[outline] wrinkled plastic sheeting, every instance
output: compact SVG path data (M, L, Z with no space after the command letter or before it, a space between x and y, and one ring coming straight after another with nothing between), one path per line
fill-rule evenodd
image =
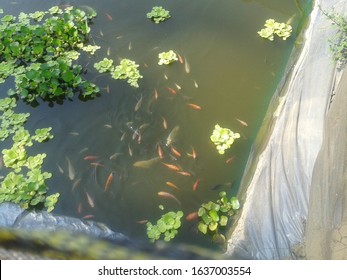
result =
M21 209L18 205L10 203L0 203L0 228L11 228L27 230L36 230L51 231L55 232L61 230L67 231L78 234L85 234L95 238L121 243L126 243L130 241L128 237L121 233L115 232L108 228L106 225L92 221L83 221L77 218L55 215L42 211L28 211Z
M344 11L347 5L347 1L325 0L315 1L310 17L309 25L305 32L305 41L297 59L281 88L276 92L250 155L241 184L239 195L243 208L228 240L228 246L226 254L233 258L240 259L291 259L300 258L299 246L303 241L309 201L313 168L322 145L324 123L331 97L337 78L340 74L337 70L330 51L328 39L333 37L336 32L331 23L318 7L330 13L334 7L336 12Z
M322 149L319 154L313 171L313 175L305 239L305 249L307 259L347 259L347 152L347 72L345 69L344 76L339 85L329 110L325 125Z

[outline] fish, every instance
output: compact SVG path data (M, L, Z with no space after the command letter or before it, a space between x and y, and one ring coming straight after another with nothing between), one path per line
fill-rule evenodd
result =
M166 185L177 190L179 190L181 189L174 184L175 183L170 182L166 182Z
M87 200L88 203L91 208L94 208L95 206L94 200L92 198L88 193L89 192L86 192Z
M185 62L184 64L185 70L185 71L187 74L190 73L190 65L187 60L188 59L184 58Z
M105 166L103 165L99 162L93 162L91 163L90 164L90 165L96 167L101 166Z
M104 35L103 31L101 30L100 29L99 33L102 38Z
M77 179L74 183L72 187L72 191L74 191L75 188L79 186L81 182L81 178Z
M135 221L137 222L135 223L141 224L145 224L149 221L146 219L142 220Z
M116 39L120 39L123 38L123 35L120 35L116 37Z
M164 77L167 81L168 80L168 76L164 73Z
M201 110L202 109L201 106L191 103L188 103L187 105L196 110Z
M148 64L146 63L143 64L145 68L148 68Z
M89 160L93 161L99 158L98 156L88 155L90 156L86 156L85 155L84 160L91 161Z
M181 86L176 83L175 84L176 88L179 90L181 90Z
M170 169L176 171L180 171L181 170L178 166L170 164L165 163L161 163Z
M170 92L171 93L176 95L177 93L178 92L174 89L170 87L166 87Z
M157 146L157 151L158 155L162 160L163 157L163 151L160 145Z
M192 147L192 153L187 153L188 156L194 158L192 159L196 159L197 155L195 150L192 146L191 149Z
M237 118L235 119L242 124L242 125L247 126L249 125L244 121Z
M67 156L66 159L68 166L68 176L70 180L74 180L75 178L75 170L72 164L71 163L70 159Z
M56 164L60 173L63 174L64 174L64 170L62 168L59 164Z
M88 149L88 147L86 147L84 148L79 151L79 154L86 152Z
M198 216L198 212L197 211L193 211L195 212L192 212L186 215L185 219L188 221L191 221L196 219L200 216Z
M130 144L128 144L128 152L131 158L133 156L133 152L130 146Z
M106 16L109 21L112 21L113 19L111 15L107 13L105 13Z
M118 158L118 155L119 157L122 153L117 152L113 154L109 157L110 160L114 160Z
M184 61L181 55L177 54L179 62L182 64L184 63Z
M182 171L178 171L177 173L184 176L190 176L192 175L188 172Z
M166 140L166 146L168 146L175 142L177 135L179 131L180 127L178 125L174 127L171 131Z
M199 87L196 81L194 80L193 79L195 88L198 88Z
M77 132L69 132L69 134L75 136L79 136L79 133Z
M128 48L129 52L132 48L132 44L133 43L129 42Z
M104 192L106 192L109 188L111 183L112 183L114 176L113 178L113 173L112 171L109 175L105 184Z
M166 129L167 129L167 122L165 118L163 117L162 116L163 124L163 128Z
M104 127L108 128L112 128L112 125L108 124L104 124Z
M110 47L108 47L107 52L107 56L110 56ZM109 94L109 91L108 92Z
M158 162L159 162L160 158L161 157L154 157L154 158L147 160L136 161L133 165L134 167L143 168L149 168L154 164Z
M156 89L154 89L154 98L157 99L158 99L158 93Z
M175 200L180 206L181 204L181 202L173 195L169 193L162 191L161 191L157 193L158 195L165 198L169 198Z
M173 153L175 155L179 157L181 157L181 153L176 149L172 146L171 145L171 150Z
M126 135L126 132L124 132L121 137L120 140L121 141L123 141Z
M82 207L82 203L80 202L78 206L77 211L79 213L81 213L83 209Z
M138 111L141 106L143 98L142 94L139 100L138 100L135 106L134 110L135 112Z
M94 215L88 214L90 215L86 215L81 218L83 219L91 219L95 217Z
M195 191L197 189L198 185L201 180L202 179L197 179L193 185L193 191Z
M227 165L228 164L230 164L234 161L235 157L236 156L233 156L229 158L226 160Z

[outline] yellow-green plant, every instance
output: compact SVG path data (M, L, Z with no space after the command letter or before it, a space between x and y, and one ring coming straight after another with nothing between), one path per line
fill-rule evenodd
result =
M284 40L285 40L290 36L292 32L292 26L286 23L281 23L277 22L273 19L269 19L264 23L265 28L257 32L262 38L264 38L268 39L271 41L275 40L274 39L274 35L276 35Z
M166 65L173 63L173 62L178 60L176 53L171 50L167 52L163 52L158 54L159 60L158 64L161 65L165 64Z
M227 128L223 128L216 124L213 132L211 136L210 137L211 141L215 144L219 154L224 154L226 149L229 149L234 142L234 140L240 138L240 134L239 133L235 133L229 129Z

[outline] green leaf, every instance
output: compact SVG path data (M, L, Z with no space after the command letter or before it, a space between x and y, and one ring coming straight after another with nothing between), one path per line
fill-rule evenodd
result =
M237 198L236 197L232 197L230 200L231 206L233 210L238 210L240 208L240 204Z
M208 226L207 225L203 223L199 223L198 228L198 230L204 234L208 233L207 232Z
M222 215L221 217L220 215L220 219L219 224L222 226L226 226L228 221L228 217Z

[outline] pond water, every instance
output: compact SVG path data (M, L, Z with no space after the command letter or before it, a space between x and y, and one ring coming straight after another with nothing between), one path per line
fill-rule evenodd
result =
M0 4L6 15L47 9L52 6L69 4L84 9L91 7L98 13L91 27L91 41L102 48L93 56L84 55L79 62L89 70L85 77L101 87L101 96L86 102L76 98L51 106L43 102L34 108L19 102L18 110L32 113L26 127L30 129L53 126L54 139L38 147L40 151L48 154L43 169L53 173L53 178L47 181L51 193L59 192L61 196L54 213L82 218L87 216L131 237L146 240L146 226L138 221L148 220L153 223L168 211L181 210L186 214L197 211L201 204L218 198L218 192L224 190L231 196L236 194L250 150L276 86L283 75L285 67L312 1L304 0L214 1L206 0L186 1L182 0L154 1L132 0L66 1L20 0L11 2L1 0ZM117 63L124 57L138 62L143 79L139 80L139 88L133 88L124 81L113 80L109 76L98 74L92 65L106 57L111 58ZM260 38L257 33L269 17L281 22L291 21L294 30L293 35L287 41L277 40L272 42ZM242 135L224 155L219 155L210 137L216 123ZM206 246L213 246L209 238L197 232L197 222L183 220L182 229L173 242L184 242ZM154 6L161 6L170 11L171 19L157 25L145 17ZM168 66L158 65L158 52L173 50L182 57L183 64L178 61ZM134 162L158 157L158 147L162 148L163 158L147 169L133 167ZM175 154L170 147L165 145L171 130L178 126L179 130L173 146L181 155ZM185 176L166 167L163 163L176 165L192 176ZM157 192L167 192L175 196L178 201L159 196ZM111 173L114 177L107 192L104 187ZM202 110L196 110L187 103L198 104ZM167 186L167 181L175 184L180 190ZM93 199L95 206L91 207L86 194ZM200 180L197 188L193 190L195 180ZM191 156L193 148L197 155L196 159ZM2 86L2 93L11 85ZM141 107L134 109L141 98ZM159 205L164 205L164 211L159 209Z

